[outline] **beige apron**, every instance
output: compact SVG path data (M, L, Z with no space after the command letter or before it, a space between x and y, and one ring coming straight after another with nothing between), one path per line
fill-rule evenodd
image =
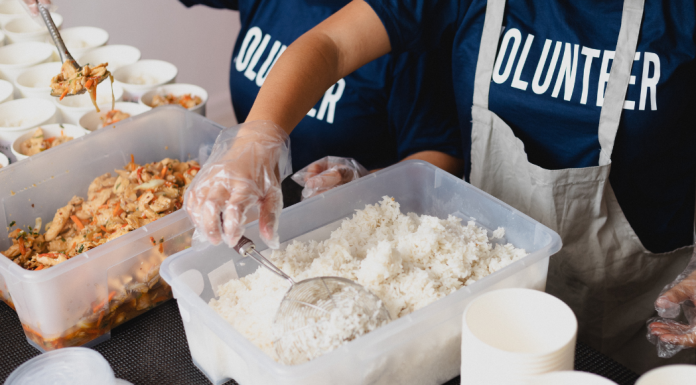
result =
M560 234L565 247L550 260L547 291L568 303L576 313L580 325L579 340L610 356L639 374L663 363L696 362L694 350L684 351L669 360L658 358L654 346L647 342L645 322L655 313L653 304L662 288L676 277L685 267L692 254L692 247L679 249L670 253L654 254L645 249L622 212L609 181L611 156L623 106L640 29L644 0L625 0L617 46L599 122L598 134L601 147L599 166L574 169L548 170L529 163L523 144L514 134L510 127L488 108L488 95L504 13L505 0L489 0L477 65L474 92L471 162L471 183L546 225ZM544 117L539 116L540 124L546 124Z

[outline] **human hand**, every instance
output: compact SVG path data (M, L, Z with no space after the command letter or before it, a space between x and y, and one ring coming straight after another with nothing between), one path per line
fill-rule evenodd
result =
M327 156L310 164L293 175L292 179L303 187L302 196L302 200L318 195L336 187L357 179L370 173L359 163L351 158L347 158Z
M290 150L290 139L283 129L270 121L253 121L225 129L216 140L210 158L202 167L186 193L184 205L195 226L208 241L216 245L223 241L231 247L235 246L243 234L248 210L256 205L260 208L259 229L262 240L271 248L278 248L279 242L277 232L279 216L283 206L280 182L291 173Z
M25 8L31 16L36 16L40 13L38 8L39 4L40 3L48 7L52 6L51 5L51 0L17 0L20 1L25 7Z

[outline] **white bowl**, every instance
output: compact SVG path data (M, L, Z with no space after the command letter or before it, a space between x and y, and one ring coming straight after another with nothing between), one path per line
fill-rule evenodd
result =
M6 37L4 33L5 32L0 31L0 46L4 46L5 45L5 41Z
M97 65L103 63L108 63L108 69L113 72L119 68L127 65L135 63L141 58L141 51L135 47L124 45L108 45L102 47L94 48L83 54L79 57L78 62L82 65L86 64Z
M27 17L19 17L8 22L2 27L8 43L16 43L30 41L45 42L47 37L50 39L49 31L45 25L40 25L31 18ZM63 22L63 18L60 14L51 13L51 15L57 28L60 29Z
M0 170L5 167L9 166L9 158L3 154L1 151L0 154Z
M696 380L696 365L679 364L681 365L669 365L650 370L638 379L635 385L672 385L693 384Z
M15 83L21 97L37 97L52 100L50 83L52 78L60 73L62 65L59 61L40 64L26 69L17 76Z
M103 46L108 42L109 38L108 32L100 28L84 26L82 27L74 27L61 30L61 36L66 46L66 47L73 57L79 57L92 49ZM54 44L52 39L49 35L44 41L47 43ZM84 65L83 61L78 61L79 65Z
M83 136L87 133L83 128L69 124L51 124L47 125L41 125L37 128L40 128L44 131L44 137L48 138L60 136L62 131L67 136L73 137L73 139ZM27 132L15 139L12 145L11 150L18 161L28 158L29 156L25 155L20 152L20 145L25 141L31 138L37 127L31 129Z
M141 104L151 107L152 98L156 95L161 95L172 94L176 96L181 96L187 94L200 97L202 100L201 104L188 109L190 111L206 117L206 104L208 100L208 93L201 87L189 84L168 84L166 85L160 86L153 90L149 91L142 95L139 102Z
M11 150L12 143L18 137L38 126L56 123L56 106L50 101L44 99L34 98L23 99L15 100L0 104L0 151L9 157L11 161L17 160Z
M45 43L35 42L23 42L0 47L0 79L14 81L17 76L27 68L46 62L50 61L53 51L53 47Z
M20 4L20 3L15 0L0 0L0 28L6 24L10 21L16 18L22 17L26 17L27 13Z
M529 385L606 385L616 385L616 383L608 379L595 374L579 371L559 371L545 374L534 378L529 382Z
M99 353L91 349L82 347L71 347L52 351L36 356L15 369L6 380L5 385L24 385L28 384L75 385L99 384L104 385L130 384L126 381L120 383L115 377L114 373L107 360Z
M14 87L12 83L5 80L0 80L0 104L14 99Z
M96 111L91 99L89 92L81 95L65 97L62 101L57 98L53 98L53 102L60 111L63 123L78 125L80 118L86 113L90 111ZM97 104L100 105L112 104L111 84L108 78L97 86ZM122 87L114 83L113 86L113 95L116 103L122 100L124 91Z
M97 112L93 110L84 114L79 121L79 126L83 129L89 132L102 128L102 122L100 117L104 115L111 110L111 104L100 105L101 112ZM145 105L129 102L117 102L114 109L130 114L131 117L151 110L151 108Z
M162 85L175 82L178 71L177 67L170 63L158 60L143 60L132 64L124 66L114 71L113 75L117 83L123 87L124 91L124 100L128 101L137 102L143 94Z

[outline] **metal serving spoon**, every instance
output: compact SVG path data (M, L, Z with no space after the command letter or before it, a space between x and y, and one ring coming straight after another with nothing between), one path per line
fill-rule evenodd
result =
M63 63L68 62L74 67L76 71L81 72L83 67L79 65L69 52L65 45L59 32L49 12L42 3L38 3L39 12L43 19L56 46ZM83 94L88 91L84 88L75 94L68 94L64 96L71 96ZM99 78L97 84L98 84L105 80L109 76L105 73L105 75ZM55 97L59 97L62 95L55 93L52 89L51 95Z

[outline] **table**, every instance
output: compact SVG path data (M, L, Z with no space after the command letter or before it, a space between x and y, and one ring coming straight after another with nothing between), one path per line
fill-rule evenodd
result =
M116 377L127 380L136 385L161 384L179 385L198 384L211 384L208 380L192 363L182 323L175 300L171 300L156 308L112 330L111 339L95 347L108 361L114 370ZM2 330L0 337L0 383L3 383L13 370L24 362L40 353L28 344L16 313L8 306L0 302L0 323ZM589 371L608 378L621 385L633 385L638 378L636 374L596 351L579 343L576 348L575 370ZM445 385L458 385L461 381L457 377ZM231 381L224 385L232 385L238 383Z

